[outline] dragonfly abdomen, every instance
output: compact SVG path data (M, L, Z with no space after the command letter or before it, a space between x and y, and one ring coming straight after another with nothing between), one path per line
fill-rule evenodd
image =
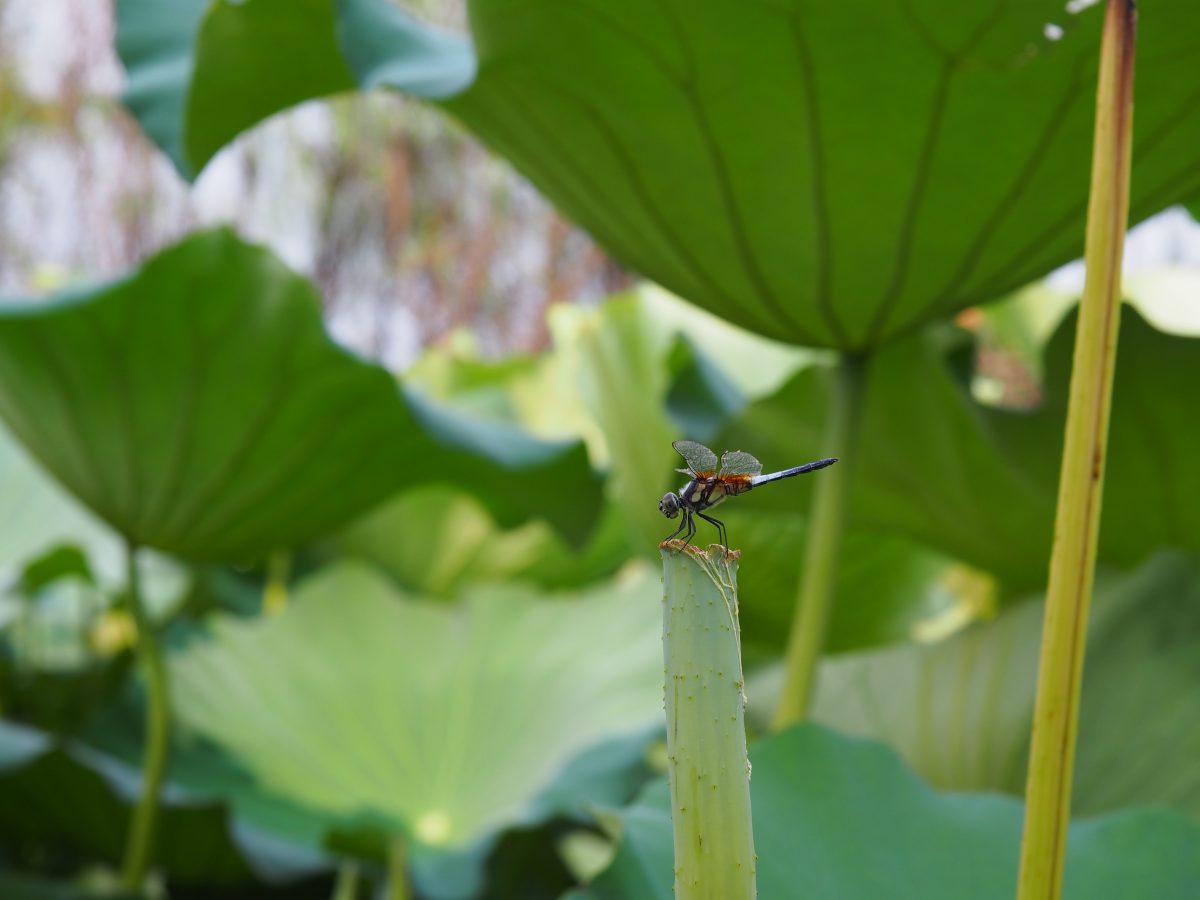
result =
M824 468L837 462L838 458L826 458L789 469L767 474L752 477L750 487L754 487L764 484Z

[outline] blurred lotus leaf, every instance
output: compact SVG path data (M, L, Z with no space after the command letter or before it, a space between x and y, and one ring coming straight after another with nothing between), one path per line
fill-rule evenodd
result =
M217 744L256 781L258 793L282 796L325 817L328 830L362 828L386 835L405 833L411 840L414 878L435 896L466 896L479 887L477 865L500 829L538 821L556 811L578 813L584 801L621 803L620 780L598 774L596 766L628 765L628 753L605 752L580 763L579 755L598 742L656 727L661 713L660 586L647 570L577 597L540 598L514 586L480 589L458 607L424 604L397 594L383 578L360 565L344 564L325 571L303 584L282 615L262 621L214 620L211 640L197 640L171 658L176 716L191 735Z
M1075 765L1074 813L1092 815L1134 805L1171 806L1200 817L1200 679L1200 558L1163 553L1131 575L1104 580L1098 585L1091 619ZM828 660L822 666L814 717L846 732L889 742L926 780L947 789L1023 791L1042 625L1042 604L1025 603L938 644L901 646Z
M0 789L5 799L0 805L0 832L8 841L47 841L66 845L116 864L120 860L124 837L141 779L137 767L73 739L56 740L43 732L11 722L0 722ZM211 797L203 798L170 783L164 793L155 862L177 882L215 888L256 878L267 881L297 878L328 867L328 858L306 847L245 823L231 823L227 806Z
M751 746L753 815L758 863L758 891L762 897L826 897L841 900L962 900L1008 900L1015 892L1022 814L1019 801L990 795L939 794L926 786L883 745L845 737L808 724L781 733ZM1200 826L1175 812L1159 810L1131 812L1073 824L1067 854L1064 898L1070 900L1188 900L1200 878ZM572 895L573 900L669 900L672 896L672 846L667 789L660 781L621 814L623 838L612 866L585 890Z
M195 560L248 559L325 534L406 485L438 479L478 492L499 519L510 524L541 513L573 541L585 538L598 512L600 484L580 443L545 443L506 423L482 421L438 406L399 385L390 374L333 344L322 326L315 289L264 250L244 244L226 230L198 234L156 256L131 276L104 286L71 292L52 302L6 306L0 313L0 413L17 436L65 486L132 542Z

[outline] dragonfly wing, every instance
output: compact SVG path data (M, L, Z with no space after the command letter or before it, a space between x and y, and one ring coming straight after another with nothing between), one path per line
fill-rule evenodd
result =
M738 475L757 476L762 473L762 465L759 460L744 451L727 451L721 456L720 476Z
M694 475L701 477L710 477L716 473L718 462L716 455L712 450L697 442L680 440L673 442L673 447L685 460L689 468Z

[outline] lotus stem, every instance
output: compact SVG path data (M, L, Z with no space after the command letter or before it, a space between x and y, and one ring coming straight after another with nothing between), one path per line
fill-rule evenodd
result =
M1026 791L1026 810L1018 887L1018 900L1057 900L1061 895L1086 634L1099 528L1108 425L1120 312L1120 272L1129 202L1135 15L1131 0L1109 0L1102 41L1085 256L1087 275L1078 319L1038 679Z
M345 860L338 865L334 888L330 900L356 900L358 894L359 876L359 864L351 860Z
M674 539L661 545L664 577L663 634L668 758L675 856L675 900L751 900L756 897L756 868L749 789L750 775L744 721L745 694L741 660L736 577L740 553L714 544L705 551Z
M393 838L390 844L387 859L387 872L388 882L386 896L388 900L410 900L411 896L407 873L407 864L408 850L406 840L402 835Z
M166 769L169 750L169 696L167 675L157 633L147 613L141 591L137 562L137 547L130 542L126 548L128 603L137 628L136 652L146 683L146 714L142 788L131 822L127 837L121 877L122 886L135 890L140 889L145 879L153 853L158 815L159 796Z
M841 358L837 371L822 455L840 457L840 463L822 472L815 489L814 502L805 544L796 605L787 645L783 686L772 726L778 730L805 719L808 715L816 678L816 669L824 646L834 599L840 552L844 534L848 490L854 466L854 445L863 406L867 357L848 353Z

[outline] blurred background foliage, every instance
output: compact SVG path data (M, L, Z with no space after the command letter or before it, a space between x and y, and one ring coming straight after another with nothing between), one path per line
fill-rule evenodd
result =
M460 2L408 3L412 22L382 0L299 4L290 30L273 0L179 4L122 0L120 34L103 4L6 0L0 7L0 513L0 889L4 897L122 896L115 877L140 779L146 687L136 671L124 544L136 544L143 600L166 649L173 747L151 877L140 896L525 898L669 896L670 846L662 785L658 581L650 563L666 529L654 503L675 484L674 437L749 449L774 469L819 456L837 349L872 349L845 540L812 725L756 742L754 791L764 896L1011 897L1018 827L1021 793L1079 276L1081 231L1097 15L1031 3L995 16L936 3L716 9L682 22L667 6L480 2L471 9L477 51L418 22L468 32ZM1200 886L1200 472L1193 389L1200 371L1200 228L1178 204L1200 195L1193 8L1146 2L1134 213L1127 287L1075 793L1077 822L1067 883L1070 897L1192 897ZM752 726L765 735L778 685L812 486L801 481L732 504L724 518L742 553L742 622ZM729 70L763 95L747 104L718 75ZM383 84L445 104L453 117L398 92L346 93ZM879 13L866 35L846 23ZM1130 868L1106 868L1121 846Z

